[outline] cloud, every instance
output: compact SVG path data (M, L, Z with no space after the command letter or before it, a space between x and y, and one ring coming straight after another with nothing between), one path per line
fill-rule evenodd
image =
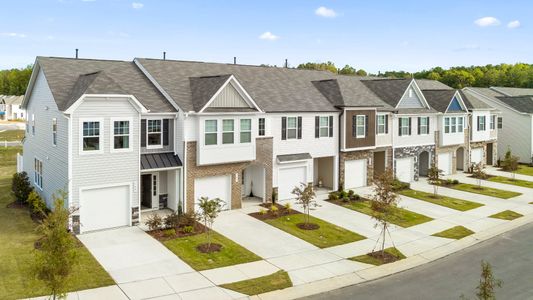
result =
M265 40L274 41L280 38L278 37L280 36L275 35L268 31L260 35L259 38Z
M496 26L500 25L502 23L497 18L493 17L485 17L478 19L474 22L477 26L481 27Z
M517 28L521 26L521 24L519 20L516 20L509 22L507 25L508 28L512 29Z
M315 10L315 14L319 16L329 18L333 18L337 16L337 13L332 9L321 6Z
M0 33L0 36L10 37L23 38L24 38L28 36L26 34L11 32L3 32L5 33Z
M144 6L144 4L139 2L133 2L132 4L132 8L135 9L142 9Z

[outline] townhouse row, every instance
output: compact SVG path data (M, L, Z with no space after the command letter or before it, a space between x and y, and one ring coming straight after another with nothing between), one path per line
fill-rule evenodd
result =
M335 75L328 72L238 65L149 59L136 59L132 62L118 61L37 57L23 106L27 111L27 128L22 169L28 173L36 190L51 204L52 194L61 189L69 193L68 205L78 209L72 218L72 228L76 233L139 224L141 214L160 209L192 211L199 197L217 197L224 201L224 209L238 209L245 203L259 203L292 198L291 190L300 183L311 184L318 189L335 190L340 186L354 188L369 185L374 177L391 167L400 181L411 182L426 174L433 161L447 174L466 169L473 163L493 164L497 156L497 130L495 124L498 112L466 91L458 91L436 81L424 80L371 78Z

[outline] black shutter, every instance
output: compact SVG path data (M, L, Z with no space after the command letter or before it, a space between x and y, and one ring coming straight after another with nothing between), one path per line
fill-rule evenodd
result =
M281 127L282 132L281 137L282 135L282 140L286 140L287 136L286 137L287 131L287 119L286 117L282 117L282 129Z
M320 123L320 118L321 117L317 116L315 118L315 138L319 138L320 134L320 126L319 121Z
M385 133L388 134L388 115L385 115Z
M426 117L427 123L426 121L427 127L427 133L429 134L431 133L430 128L430 121L429 117Z
M301 139L302 137L302 117L298 117L298 139Z
M365 137L369 136L368 135L368 125L369 121L368 123L369 116L367 115L363 116L365 117Z
M421 119L423 118L419 117L418 118L418 122L417 131L419 136L421 133L420 129L421 127Z
M329 137L333 137L333 116L329 116Z
M169 120L167 119L163 119L163 145L165 146L169 145Z
M411 129L412 127L411 119L413 118L410 117L408 118L409 122L409 135L413 134L412 133Z
M481 130L480 129L480 116L477 116L477 124L476 128L477 126L477 131Z
M357 121L356 116L353 116L352 119L352 136L355 137L356 137L356 133L357 129L356 124Z
M143 119L141 121L141 147L146 147L146 121L147 120Z
M399 136L402 136L402 122L403 118L399 117L401 118L398 118L398 132Z

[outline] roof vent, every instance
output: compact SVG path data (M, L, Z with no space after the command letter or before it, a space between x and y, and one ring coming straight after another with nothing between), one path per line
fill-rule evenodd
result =
M234 61L234 66L237 62L237 58L235 56L233 59Z
M164 51L163 54L163 60L166 60L166 51Z
M78 54L79 50L77 47L75 50L75 58L78 59Z

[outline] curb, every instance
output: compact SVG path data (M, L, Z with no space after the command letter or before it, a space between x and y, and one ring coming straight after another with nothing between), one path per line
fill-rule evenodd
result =
M293 299L301 298L349 286L372 281L405 271L437 260L458 252L502 234L511 230L533 222L533 213L501 225L479 232L459 240L456 240L444 245L418 254L391 264L368 268L360 271L317 281L279 290L248 297L248 299L258 300Z

